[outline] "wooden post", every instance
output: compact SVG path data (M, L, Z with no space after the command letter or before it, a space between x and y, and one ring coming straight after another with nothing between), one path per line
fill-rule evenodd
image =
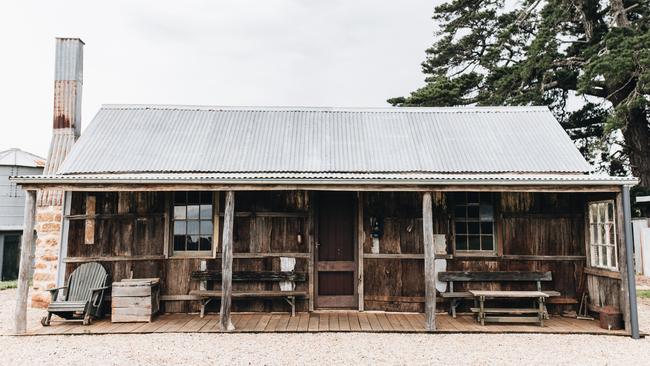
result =
M435 320L436 302L435 273L435 251L433 235L433 226L432 197L430 191L423 194L423 237L424 251L425 303L425 319L427 331L435 331L436 327Z
M629 306L629 293L628 288L626 254L624 229L624 216L622 194L618 193L615 200L616 219L615 220L617 240L618 261L618 265L621 276L621 284L620 291L621 289L620 307L623 314L623 318L626 331L629 333L631 328Z
M356 221L357 227L357 242L358 276L357 281L358 303L358 311L364 311L364 262L363 258L364 250L364 242L365 236L363 225L363 192L357 192L357 217Z
M34 257L34 223L36 204L36 190L26 190L25 195L24 220L21 248L19 273L18 284L18 294L15 309L15 330L16 334L23 334L26 330L26 321L27 303L29 287L29 281L32 270L32 264Z
M222 241L222 293L220 315L220 325L222 330L230 331L235 329L230 318L232 290L232 272L233 250L233 233L234 211L234 191L227 191L225 198L224 223Z
M309 295L308 304L308 312L314 312L314 281L315 271L314 267L315 253L315 214L316 194L313 192L308 192L309 202L309 206L307 222L308 248L309 257L308 266L308 291Z

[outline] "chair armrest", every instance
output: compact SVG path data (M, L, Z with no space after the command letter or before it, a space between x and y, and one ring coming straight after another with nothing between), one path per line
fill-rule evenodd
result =
M68 287L66 286L62 286L60 287L54 288L47 290L50 292L51 296L51 301L53 302L57 300L60 290L67 290Z
M95 307L99 307L100 303L97 303L101 296L99 295L105 290L109 288L108 286L103 286L105 287L94 288L90 289L92 293L91 300L92 305Z

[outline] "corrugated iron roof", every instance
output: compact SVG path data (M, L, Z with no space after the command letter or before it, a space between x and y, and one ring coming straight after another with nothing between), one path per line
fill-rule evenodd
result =
M414 172L437 173L585 173L590 167L547 107L386 108L220 107L137 105L107 105L102 107L59 169L58 174L80 174L150 172L201 172L205 173L246 172L282 172L397 173Z
M22 150L17 148L12 148L4 151L0 151L0 166L13 166L32 167L36 167L43 168L45 164L45 158L40 157L36 155Z

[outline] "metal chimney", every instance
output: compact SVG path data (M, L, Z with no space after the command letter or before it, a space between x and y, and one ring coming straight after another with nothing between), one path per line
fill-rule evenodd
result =
M47 160L44 170L45 175L55 174L80 134L81 124L81 105L83 76L83 41L77 38L56 38L54 99L53 133ZM52 191L43 191L39 201L39 205L61 205L62 192Z

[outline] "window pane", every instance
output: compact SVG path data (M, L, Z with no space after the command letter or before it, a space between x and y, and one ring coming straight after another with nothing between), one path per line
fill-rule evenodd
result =
M605 222L605 216L606 204L602 203L598 205L598 222Z
M462 218L462 219L466 218L466 206L456 206L455 209L454 213L456 218Z
M459 235L457 236L456 237L456 249L459 250L467 250L467 237L463 235Z
M468 206L467 209L467 218L471 220L478 220L479 218L479 206Z
M494 210L492 205L483 205L483 203L480 207L480 220L483 221L493 221L494 219Z
M174 204L179 205L185 205L186 203L186 192L175 192L174 195Z
M468 242L469 250L480 250L480 237L477 235L473 235L468 237Z
M185 240L186 236L184 235L174 235L174 250L177 251L184 251L185 249Z
M590 204L589 207L589 222L591 223L595 223L597 219L597 211L596 209L597 205L595 204Z
M192 235L197 235L200 233L199 228L199 221L188 221L187 224L187 234Z
M614 268L617 268L617 260L615 247L611 247L609 248L610 252L610 266Z
M213 233L213 225L211 221L200 221L200 234L203 235L212 235Z
M186 206L174 206L174 219L181 220L186 218Z
M599 264L598 253L597 246L593 245L591 247L591 265L596 266L600 265Z
M209 251L212 250L212 237L210 236L202 236L200 237L199 250L205 251Z
M615 230L615 225L613 224L608 224L610 225L609 232L609 244L616 245Z
M174 225L173 232L174 235L185 235L186 233L186 221L174 221Z
M190 236L188 234L187 239L187 250L189 251L193 250L195 251L199 249L199 237L198 235L194 235Z
M614 207L613 203L609 202L608 201L607 206L609 221L614 221Z
M483 235L481 236L482 244L482 250L492 250L494 249L493 242L493 237L489 235Z
M455 230L456 234L466 234L467 232L466 222L456 222L455 225Z
M478 203L480 202L479 193L477 192L468 192L467 195L467 202L470 203Z
M211 220L212 218L212 205L201 205L200 208L200 218L204 220L207 219Z
M456 192L454 195L454 200L455 204L465 204L466 202L466 193L464 192Z
M598 248L599 266L605 266L606 261L605 254L603 248L603 246L599 245Z
M481 234L492 234L493 232L493 223L491 222L482 222L481 225Z
M198 205L191 205L187 206L187 218L190 219L199 219L199 210L200 206Z
M473 234L477 235L480 234L480 224L477 222L468 222L468 234Z

